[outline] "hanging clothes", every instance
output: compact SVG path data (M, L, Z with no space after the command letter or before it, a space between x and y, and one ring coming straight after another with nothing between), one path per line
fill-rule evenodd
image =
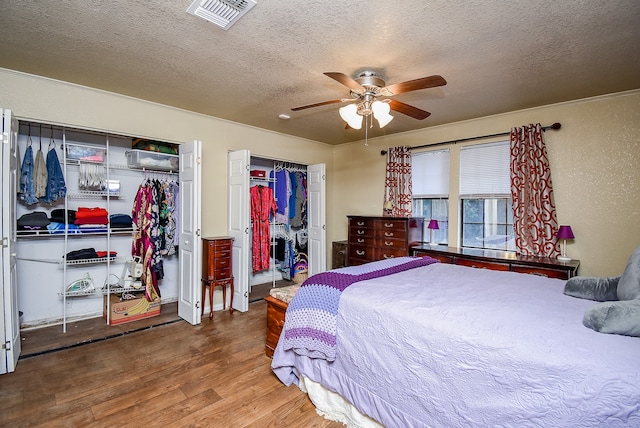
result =
M275 215L278 208L274 198L273 189L259 185L250 188L250 209L252 224L252 268L254 273L268 269L270 265L270 227L269 220L271 215Z
M65 198L67 190L63 172L62 171L55 147L50 145L50 149L47 154L46 163L48 177L47 180L46 195L40 202L52 203L61 198Z
M297 229L306 227L306 212L307 194L306 190L307 186L305 173L298 171L294 171L291 178L296 183L295 188L294 200L293 205L295 208L292 216L290 213L290 223L291 227Z
M144 271L141 280L144 286L147 300L152 301L160 297L159 281L164 278L164 271L163 256L175 255L178 244L178 239L176 231L177 220L178 192L179 187L176 183L165 180L155 180L148 179L141 184L136 195L132 212L132 220L135 225L135 231L132 246L132 257L139 257L142 261Z
M269 186L273 191L277 205L277 209L275 217L276 222L285 224L288 223L289 213L289 196L291 184L288 172L284 170L270 171L270 178L275 179L275 182L271 182Z
M173 207L174 205L173 214L173 219L176 226L180 224L179 220L180 210L179 211L180 204L180 200L179 183L175 182L172 182L173 192L173 200L174 198ZM179 243L179 236L180 234L178 229L174 235L173 242L174 248L177 250Z
M38 202L38 200L35 196L33 177L34 162L33 157L33 151L30 139L24 155L22 163L19 187L20 199L24 201L28 205L32 205Z
M163 238L162 255L172 255L176 253L175 241L174 240L176 232L176 223L174 215L175 205L174 207L175 200L174 187L172 183L165 181L161 187L161 195L162 199L160 209L160 220L163 230Z
M41 147L38 151L37 150L35 161L33 173L34 189L34 194L36 198L42 198L46 196L46 189L48 181L48 174L47 169Z

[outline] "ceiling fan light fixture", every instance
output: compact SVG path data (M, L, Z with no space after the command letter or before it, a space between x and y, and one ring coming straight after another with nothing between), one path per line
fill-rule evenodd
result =
M384 127L391 122L394 118L392 115L388 114L387 115L380 118L381 117L376 117L376 118L378 121L380 128L382 128Z
M390 107L388 103L375 100L372 104L371 108L373 112L374 117L378 120L380 128L382 128L392 121L394 117L389 114L390 110Z
M356 104L349 104L339 109L339 113L342 119L347 122L350 127L354 129L361 129L362 123L362 116L359 115L357 111L358 109Z

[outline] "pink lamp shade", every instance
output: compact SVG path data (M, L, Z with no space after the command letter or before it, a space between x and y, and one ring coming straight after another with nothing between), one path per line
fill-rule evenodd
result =
M429 221L428 228L429 229L439 229L438 221L433 219Z
M557 236L558 239L574 239L575 237L572 231L571 226L565 225L561 225L559 228Z

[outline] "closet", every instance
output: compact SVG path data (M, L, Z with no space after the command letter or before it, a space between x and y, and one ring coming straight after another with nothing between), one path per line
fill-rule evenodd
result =
M2 120L2 292L0 296L0 330L3 336L0 366L0 374L13 371L20 355L20 325L34 327L61 323L63 330L69 320L105 316L107 298L122 286L126 263L131 260L134 231L131 227L115 228L113 218L105 225L104 214L132 214L133 201L140 186L149 180L179 182L180 194L175 233L180 237L176 252L164 259L162 269L161 302L178 301L178 315L192 324L200 324L200 219L201 143L196 140L180 144L178 157L132 150L132 137L32 121L19 122L12 110L0 109ZM45 157L52 153L52 166L56 156L58 169L53 175L60 178L44 197L35 195L35 188L19 189L22 173L34 169L36 163L42 166L39 151ZM87 208L90 220L83 231L71 231L68 211L81 207ZM51 231L38 222L49 222L52 217L64 224ZM31 151L32 161L22 165L27 151ZM40 212L27 221L23 216L33 212ZM71 263L70 254L77 256Z
M18 136L20 171L17 209L17 245L18 305L24 326L36 326L61 323L64 332L69 320L104 316L107 323L113 322L110 295L117 293L132 298L143 293L159 306L160 298L153 298L159 293L169 301L177 299L177 281L178 275L175 203L173 196L179 188L177 171L178 155L143 153L132 149L132 139L123 137L30 122L20 122ZM152 275L145 275L152 284L141 284L140 279L148 248L142 244L146 235L144 221L134 214L134 201L151 200L152 188L155 199L153 203L163 207L153 212L148 222L158 232L150 251ZM159 204L160 195L165 204Z
M299 283L306 279L308 272L307 174L306 166L284 161L276 161L251 157L250 178L251 256L250 286L267 283L275 286L278 281L284 280Z
M325 164L306 165L291 162L251 156L248 150L229 152L228 160L229 210L229 235L233 237L233 268L236 287L234 295L234 308L241 311L248 311L248 296L250 288L255 285L269 283L273 286L280 280L301 281L309 275L326 270L325 195Z

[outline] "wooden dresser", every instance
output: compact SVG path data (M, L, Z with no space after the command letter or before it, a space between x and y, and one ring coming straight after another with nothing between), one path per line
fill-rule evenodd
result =
M348 266L354 266L377 260L410 255L409 247L422 241L423 223L423 218L354 216L348 216L348 255L347 262Z
M206 299L206 288L209 287L209 297L210 311L209 318L213 319L213 298L215 286L221 286L223 293L223 309L226 308L226 290L228 285L230 288L230 298L229 305L231 314L233 311L234 280L232 272L232 248L233 238L228 236L218 237L202 238L202 298L201 302L203 315Z
M580 262L576 260L562 262L552 258L544 258L528 256L517 256L516 254L503 251L466 248L457 248L442 246L432 246L428 244L411 246L411 254L417 256L429 256L438 260L443 263L455 264L478 268L518 272L543 276L551 278L566 279L576 276Z

